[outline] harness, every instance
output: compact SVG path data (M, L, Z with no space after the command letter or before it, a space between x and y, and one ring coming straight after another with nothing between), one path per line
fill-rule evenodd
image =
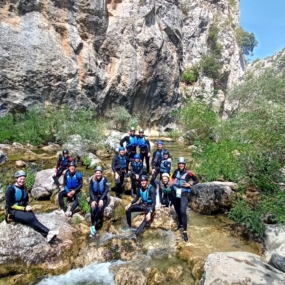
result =
M93 182L93 190L94 194L101 195L102 195L105 189L104 188L105 180L104 176L99 182L94 179Z
M14 185L10 185L15 189L15 205L17 205L21 206L21 205L25 200L27 196L27 192L26 191L21 189Z
M151 198L150 197L150 189L152 186L153 185L149 185L147 189L144 191L142 191L141 187L140 190L140 196L143 204L152 204L153 202Z
M163 173L170 173L171 165L168 160L162 160L160 164L160 172Z
M143 166L142 162L138 161L140 162L137 162L133 161L131 165L132 167L133 172L136 174L138 174Z
M129 136L129 143L126 144L126 148L132 148L137 146L138 144L137 136Z
M185 181L186 183L186 177L188 173L188 171L185 171L182 176L180 172L180 171L181 170L177 171L175 181L175 186L173 187L176 192L177 187L178 188L181 188L182 192L183 193L187 192L191 192L192 191L188 188L183 187L182 185Z
M138 137L137 140L137 144L140 149L143 149L148 147L148 145L147 145L145 137L144 136L142 137Z
M61 156L61 163L60 164L61 168L66 169L68 167L68 163L69 163L70 158L68 155L67 157Z
M70 192L69 191L69 189L75 189L78 185L79 187L79 179L82 179L82 177L81 173L77 172L76 171L74 175L70 175L70 171L69 170L66 174L67 176L66 182L67 186L66 184L67 187L64 187L66 192ZM68 191L67 190L66 188L68 188Z
M122 156L118 155L118 156L120 163L120 169L126 169L127 167L127 163L126 156Z

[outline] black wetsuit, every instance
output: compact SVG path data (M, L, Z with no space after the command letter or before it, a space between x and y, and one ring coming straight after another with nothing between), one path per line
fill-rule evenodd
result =
M114 173L118 173L120 177L114 181L116 182L115 188L116 196L119 197L120 197L123 192L123 188L124 178L126 173L128 169L128 163L129 163L128 159L125 155L121 156L118 154L116 154L113 159L112 162L112 170Z
M100 180L96 180L93 176L90 180L89 186L90 204L95 200L96 204L94 208L91 207L91 221L93 226L95 227L98 222L98 220L102 217L104 210L107 205L108 201L108 196L106 195L110 192L109 191L108 181L106 177L102 176ZM99 201L102 200L103 202L103 206L99 208Z
M144 190L141 186L140 188L135 199L131 202L131 206L129 208L126 212L126 216L128 225L131 226L131 213L134 212L145 212L145 216L146 215L150 212L153 213L155 209L156 201L156 189L151 185L147 185L149 186L145 189ZM144 228L147 223L146 218L147 217L145 217L143 221L136 231L135 235L138 235ZM148 191L148 201L144 201L140 195L146 191ZM141 199L140 203L138 204L134 204L140 199Z
M9 186L6 192L6 219L17 222L30 227L41 234L42 236L47 237L49 230L48 228L44 226L41 222L39 222L35 215L32 211L25 211L25 207L28 206L29 198L27 191L22 187L17 187L18 194L16 195L16 190L13 186ZM18 199L17 200L16 196L22 198Z
M163 205L167 207L173 205L174 200L174 196L172 187L173 185L171 181L167 181L169 182L166 184L163 183L163 181L160 181L159 185L159 189L160 203Z
M133 194L136 194L138 186L139 186L139 181L140 177L143 173L143 166L142 161L136 162L137 161L133 161L131 164L131 185L133 192ZM137 180L136 175L140 176L139 177Z
M79 206L79 201L78 201L81 191L81 189L83 185L83 180L82 176L80 172L75 171L75 173L71 174L70 171L67 171L64 176L64 190L60 192L58 196L59 204L60 207L63 211L64 209L64 197L68 197L69 200L73 200L74 198L74 202L70 210L73 214L78 204ZM72 190L76 191L72 198L70 198L66 195ZM74 178L75 182L73 185L69 184L70 179L71 179Z
M127 156L127 157L129 161L133 159L134 155L136 154L137 140L137 135L127 135L129 136L125 136L120 142L120 146L123 147L124 142L126 142Z
M173 174L172 177L173 189L174 193L174 207L177 214L178 215L179 225L183 225L183 228L185 232L187 229L187 215L186 213L188 205L189 199L189 193L191 192L191 188L189 187L183 187L180 185L178 185L177 177L179 176L180 184L184 181L188 183L191 179L193 181L193 185L200 183L198 179L192 172L187 170L183 170L181 173L179 169L176 169ZM176 195L176 190L174 190L178 187L182 189L181 198L177 198Z
M68 156L66 157L65 157L62 155L60 155L60 156L57 163L56 170L56 175L53 176L53 179L55 183L58 188L60 187L59 179L63 172L64 171L68 169L68 165L72 160L72 158Z
M147 173L149 174L150 170L150 157L147 155L150 153L151 149L150 150L150 145L149 141L145 136L141 137L138 135L137 134L137 139L138 145L140 152L140 156L143 163L145 159Z

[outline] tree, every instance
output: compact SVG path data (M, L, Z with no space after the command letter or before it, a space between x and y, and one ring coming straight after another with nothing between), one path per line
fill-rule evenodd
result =
M244 55L250 55L253 51L253 50L258 44L258 42L255 37L254 33L249 33L251 32L244 31L242 27L240 27L236 29L236 37L238 45L241 47Z

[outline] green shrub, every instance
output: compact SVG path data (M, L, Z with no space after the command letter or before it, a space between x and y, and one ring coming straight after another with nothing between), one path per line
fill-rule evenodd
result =
M87 197L85 193L81 193L80 197L79 198L79 207L81 211L85 213L85 214L90 213L91 209L90 211L90 206L87 201Z
M242 49L244 55L250 55L253 51L254 48L258 45L258 41L256 39L254 34L246 31L244 31L242 27L238 27L235 32L237 43Z
M91 159L88 157L83 157L82 161L83 159L83 164L86 168L87 169L90 167L91 163Z
M217 58L212 54L208 54L210 55L203 55L200 63L203 73L207 76L211 78L216 79L220 76L220 70L222 66L222 65Z
M26 177L26 182L27 190L31 190L33 187L35 180L35 174L30 168L26 168L25 171L27 176Z
M193 83L197 82L197 81L199 77L199 71L198 66L194 66L190 68L187 68L183 71L181 81L189 85L193 84Z

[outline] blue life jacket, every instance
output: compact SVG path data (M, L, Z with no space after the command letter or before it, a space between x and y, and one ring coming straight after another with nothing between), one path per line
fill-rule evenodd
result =
M191 192L191 189L183 187L182 184L187 181L185 180L188 173L188 171L185 171L185 174L184 172L182 176L179 169L176 174L173 190L174 188L175 192L177 188L181 188L182 189L182 193L185 192Z
M62 169L66 169L67 168L69 163L70 158L68 155L67 157L61 156L61 162L60 166Z
M148 145L147 145L145 137L144 136L142 137L138 137L137 140L137 144L140 149L143 149L148 147Z
M126 144L126 148L136 147L138 143L137 140L137 136L129 136L129 143Z
M66 174L67 175L66 182L66 186L64 188L67 193L69 193L69 189L74 189L79 186L80 182L79 184L79 179L82 179L82 174L76 171L74 175L71 175L69 171L67 171Z
M100 194L101 195L103 194L105 189L104 186L105 179L103 176L102 178L98 183L98 181L94 179L93 182L93 191L95 194L96 195Z
M171 163L167 160L162 160L160 164L160 173L168 173L169 175L171 168Z
M122 156L118 155L118 157L120 161L120 169L126 169L127 167L127 163L126 156Z
M15 205L21 205L25 200L27 196L28 195L26 191L21 189L14 185L10 185L15 189Z
M141 161L137 162L133 161L131 165L132 169L132 172L136 174L140 174L139 173L141 170L143 166L143 165Z
M158 151L158 150L155 151L155 155L154 159L156 166L160 166L161 161L164 159L164 148L162 151Z
M140 196L143 204L152 204L153 202L151 198L150 191L150 190L152 186L153 185L149 185L147 189L144 191L143 192L141 187L140 190Z

